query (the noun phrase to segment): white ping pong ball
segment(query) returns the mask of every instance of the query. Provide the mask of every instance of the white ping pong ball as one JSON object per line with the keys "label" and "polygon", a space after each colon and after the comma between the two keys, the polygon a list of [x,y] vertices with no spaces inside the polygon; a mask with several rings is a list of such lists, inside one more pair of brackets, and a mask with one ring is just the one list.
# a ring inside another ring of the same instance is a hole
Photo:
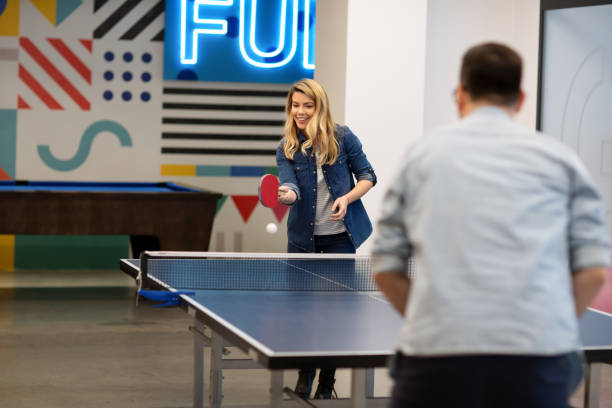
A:
{"label": "white ping pong ball", "polygon": [[268,223],[266,226],[266,231],[271,234],[273,234],[277,232],[277,225],[273,223]]}

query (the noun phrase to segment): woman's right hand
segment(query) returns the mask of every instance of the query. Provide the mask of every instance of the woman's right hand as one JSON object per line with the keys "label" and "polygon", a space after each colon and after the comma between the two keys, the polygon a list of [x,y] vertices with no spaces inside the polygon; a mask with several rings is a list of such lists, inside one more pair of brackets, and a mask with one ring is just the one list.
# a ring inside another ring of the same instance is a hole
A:
{"label": "woman's right hand", "polygon": [[290,205],[294,203],[297,199],[297,194],[292,190],[285,186],[280,186],[279,188],[278,197],[278,201],[283,204],[288,205]]}

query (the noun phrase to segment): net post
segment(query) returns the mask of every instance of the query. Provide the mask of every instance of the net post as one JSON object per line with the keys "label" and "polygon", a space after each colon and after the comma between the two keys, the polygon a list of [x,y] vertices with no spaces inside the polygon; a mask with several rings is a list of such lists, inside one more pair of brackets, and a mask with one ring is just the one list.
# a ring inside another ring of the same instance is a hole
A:
{"label": "net post", "polygon": [[148,251],[141,251],[139,258],[140,262],[139,265],[139,278],[138,276],[139,283],[139,289],[144,287],[148,287],[147,280],[148,282],[148,261],[151,256]]}

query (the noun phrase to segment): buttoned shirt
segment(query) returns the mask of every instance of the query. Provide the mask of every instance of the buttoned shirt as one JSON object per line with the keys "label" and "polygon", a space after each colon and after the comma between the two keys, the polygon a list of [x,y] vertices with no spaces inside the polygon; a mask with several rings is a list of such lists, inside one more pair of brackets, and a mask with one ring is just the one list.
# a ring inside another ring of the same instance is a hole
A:
{"label": "buttoned shirt", "polygon": [[406,151],[402,167],[386,193],[373,247],[373,269],[375,273],[405,270],[409,257],[414,257],[415,269],[398,348],[406,355],[506,354],[551,355],[575,350],[579,345],[577,322],[571,284],[571,273],[583,268],[609,265],[610,254],[603,201],[584,166],[573,151],[556,139],[521,127],[504,110],[494,107],[482,107],[453,125],[435,131],[421,139]]}

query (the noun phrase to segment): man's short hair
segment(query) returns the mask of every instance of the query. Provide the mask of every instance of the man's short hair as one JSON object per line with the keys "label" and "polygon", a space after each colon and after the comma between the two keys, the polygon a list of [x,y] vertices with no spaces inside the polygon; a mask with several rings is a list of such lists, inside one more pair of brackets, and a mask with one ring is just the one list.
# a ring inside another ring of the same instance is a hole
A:
{"label": "man's short hair", "polygon": [[521,92],[520,86],[522,71],[522,59],[515,51],[504,45],[496,43],[485,43],[471,48],[463,55],[460,77],[461,85],[470,95],[474,101],[485,100],[499,105],[510,106],[516,103]]}

